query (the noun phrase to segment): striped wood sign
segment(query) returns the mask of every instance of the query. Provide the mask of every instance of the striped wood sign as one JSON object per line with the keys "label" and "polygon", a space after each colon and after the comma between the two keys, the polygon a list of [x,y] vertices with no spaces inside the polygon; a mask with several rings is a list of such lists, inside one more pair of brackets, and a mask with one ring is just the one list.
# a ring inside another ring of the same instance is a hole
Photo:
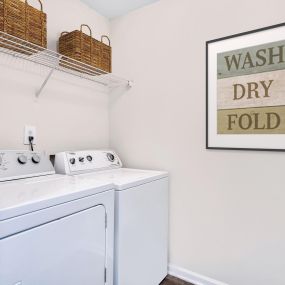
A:
{"label": "striped wood sign", "polygon": [[217,80],[217,104],[218,114],[217,118],[218,134],[285,134],[285,40],[271,43],[217,54]]}

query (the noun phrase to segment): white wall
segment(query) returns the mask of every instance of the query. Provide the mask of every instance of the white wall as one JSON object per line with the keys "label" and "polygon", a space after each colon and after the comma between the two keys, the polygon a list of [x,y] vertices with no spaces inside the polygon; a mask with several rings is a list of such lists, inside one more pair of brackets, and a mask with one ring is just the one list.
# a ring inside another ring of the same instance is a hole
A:
{"label": "white wall", "polygon": [[281,0],[273,0],[269,2],[241,0],[237,2],[225,0],[211,1],[163,0],[159,2],[112,21],[112,36],[114,55],[114,71],[122,76],[131,77],[135,80],[135,87],[126,94],[113,94],[110,105],[111,146],[118,151],[127,166],[168,170],[171,176],[170,203],[170,263],[232,285],[284,285],[285,228],[284,223],[285,210],[284,171],[285,154],[281,153],[235,151],[205,151],[205,41],[212,39],[266,26],[284,21],[285,2]]}
{"label": "white wall", "polygon": [[[16,60],[6,56],[0,55],[0,107],[0,149],[19,149],[26,148],[22,143],[25,123],[37,126],[38,140],[37,149],[45,150],[50,154],[61,150],[106,147],[109,142],[108,95],[99,90],[92,84],[71,76],[55,74],[49,83],[38,101],[34,101],[34,95],[48,73],[47,69],[36,67],[29,63]],[[89,24],[94,32],[94,36],[98,39],[101,34],[109,34],[109,21],[92,10],[78,0],[49,0],[44,2],[44,10],[48,15],[48,40],[50,49],[56,50],[56,44],[61,31],[71,31],[79,28],[81,23]],[[38,7],[37,1],[29,1],[33,6]]]}

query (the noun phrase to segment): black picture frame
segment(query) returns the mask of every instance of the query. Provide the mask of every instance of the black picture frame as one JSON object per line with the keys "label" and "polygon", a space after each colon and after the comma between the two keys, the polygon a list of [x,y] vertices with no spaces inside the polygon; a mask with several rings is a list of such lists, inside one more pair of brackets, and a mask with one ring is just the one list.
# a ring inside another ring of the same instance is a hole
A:
{"label": "black picture frame", "polygon": [[[239,37],[262,32],[282,27],[285,27],[285,22],[281,23],[257,29],[251,30],[244,32],[235,34],[206,41],[206,149],[209,150],[230,150],[249,151],[253,151],[284,152],[285,150],[285,146],[284,144],[284,149],[278,148],[256,148],[230,147],[226,147],[210,146],[209,143],[209,46],[213,43]],[[284,38],[285,40],[285,36],[284,34]]]}

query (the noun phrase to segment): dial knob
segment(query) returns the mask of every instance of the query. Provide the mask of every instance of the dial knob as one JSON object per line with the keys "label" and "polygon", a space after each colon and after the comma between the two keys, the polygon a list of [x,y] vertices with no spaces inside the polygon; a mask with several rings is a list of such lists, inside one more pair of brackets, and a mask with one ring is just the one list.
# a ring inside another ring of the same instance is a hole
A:
{"label": "dial knob", "polygon": [[89,162],[91,162],[93,159],[91,155],[89,155],[86,157]]}
{"label": "dial knob", "polygon": [[0,167],[2,164],[2,157],[0,155]]}
{"label": "dial knob", "polygon": [[79,157],[79,161],[82,162],[84,162],[84,157]]}
{"label": "dial knob", "polygon": [[36,164],[40,163],[41,159],[39,155],[35,154],[33,154],[32,158],[32,162]]}
{"label": "dial knob", "polygon": [[74,165],[76,161],[75,158],[71,158],[70,160],[70,164]]}
{"label": "dial knob", "polygon": [[21,164],[26,164],[27,162],[27,157],[24,155],[20,155],[18,158],[18,162]]}
{"label": "dial knob", "polygon": [[107,153],[107,157],[110,162],[113,162],[115,160],[115,156],[111,153]]}

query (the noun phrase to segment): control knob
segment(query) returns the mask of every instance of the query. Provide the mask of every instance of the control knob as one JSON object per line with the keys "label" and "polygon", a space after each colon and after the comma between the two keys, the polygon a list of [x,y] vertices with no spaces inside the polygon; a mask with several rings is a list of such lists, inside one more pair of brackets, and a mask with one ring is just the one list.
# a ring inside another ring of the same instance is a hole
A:
{"label": "control knob", "polygon": [[74,165],[76,161],[75,158],[71,158],[70,160],[70,164]]}
{"label": "control knob", "polygon": [[114,162],[115,158],[115,156],[111,153],[107,153],[107,157],[110,162]]}
{"label": "control knob", "polygon": [[82,162],[84,162],[84,157],[79,157],[79,161]]}
{"label": "control knob", "polygon": [[26,164],[27,162],[27,157],[24,155],[20,155],[18,158],[18,162],[21,164]]}
{"label": "control knob", "polygon": [[89,155],[86,157],[89,162],[91,162],[93,159],[91,155]]}
{"label": "control knob", "polygon": [[0,167],[2,164],[2,157],[0,155]]}
{"label": "control knob", "polygon": [[36,164],[40,163],[41,159],[39,155],[35,154],[33,154],[32,158],[32,162]]}

